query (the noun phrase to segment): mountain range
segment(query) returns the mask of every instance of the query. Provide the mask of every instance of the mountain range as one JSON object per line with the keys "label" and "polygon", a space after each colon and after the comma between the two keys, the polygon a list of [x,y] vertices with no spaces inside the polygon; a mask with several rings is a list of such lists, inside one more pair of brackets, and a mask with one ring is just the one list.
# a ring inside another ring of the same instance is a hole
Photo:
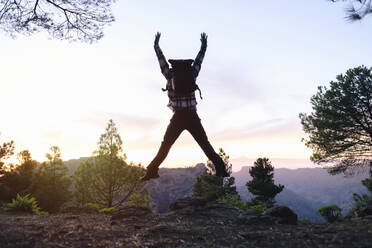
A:
{"label": "mountain range", "polygon": [[[293,169],[279,168],[274,170],[274,178],[275,184],[281,184],[285,186],[284,190],[279,194],[275,198],[278,205],[284,205],[289,207],[298,214],[299,218],[306,218],[312,221],[322,221],[322,218],[314,213],[319,207],[331,204],[336,204],[343,209],[344,214],[351,208],[353,203],[352,196],[353,193],[367,193],[366,188],[361,184],[361,180],[367,177],[367,174],[357,174],[351,177],[345,177],[342,175],[331,176],[325,169],[319,168],[303,168]],[[198,164],[193,167],[183,168],[162,168],[159,170],[160,178],[149,181],[146,186],[151,196],[155,211],[160,213],[167,212],[170,204],[178,199],[191,195],[192,191],[192,187],[195,182],[197,176],[201,174],[205,169],[204,164]],[[252,197],[245,185],[247,181],[251,180],[248,166],[243,166],[240,171],[231,173],[235,180],[236,186],[242,200],[249,201]],[[79,163],[84,161],[88,158],[81,158],[72,160],[66,161],[71,173],[75,170]]]}

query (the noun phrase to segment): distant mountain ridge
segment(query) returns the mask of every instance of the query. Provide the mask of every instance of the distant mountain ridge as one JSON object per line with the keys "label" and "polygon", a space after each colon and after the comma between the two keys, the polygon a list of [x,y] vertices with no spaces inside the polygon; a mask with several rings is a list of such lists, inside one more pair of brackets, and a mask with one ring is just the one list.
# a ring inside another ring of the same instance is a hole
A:
{"label": "distant mountain ridge", "polygon": [[[367,191],[360,181],[368,176],[360,174],[346,179],[343,175],[330,176],[323,168],[305,168],[293,169],[279,168],[274,170],[274,179],[276,184],[281,184],[285,186],[283,191],[277,195],[276,200],[278,204],[287,206],[294,210],[299,216],[299,218],[307,218],[312,221],[320,221],[323,219],[315,214],[316,209],[324,205],[335,204],[339,205],[345,212],[351,207],[353,202],[352,197],[352,193],[367,193]],[[183,168],[160,168],[160,178],[149,181],[146,186],[151,196],[155,211],[162,213],[168,211],[169,205],[177,199],[191,195],[192,191],[192,187],[195,182],[197,176],[201,174],[205,168],[204,164],[200,163],[193,167]],[[247,181],[251,180],[248,166],[243,166],[240,171],[232,173],[236,183],[237,189],[243,201],[249,201],[252,196],[248,191],[245,185]],[[71,173],[76,169],[79,163],[86,161],[88,157],[66,161]]]}

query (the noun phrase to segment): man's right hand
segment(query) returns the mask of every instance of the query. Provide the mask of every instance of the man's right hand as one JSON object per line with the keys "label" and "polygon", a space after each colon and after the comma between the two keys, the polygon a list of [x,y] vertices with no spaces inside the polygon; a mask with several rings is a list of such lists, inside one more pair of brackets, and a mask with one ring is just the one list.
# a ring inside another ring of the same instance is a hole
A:
{"label": "man's right hand", "polygon": [[155,38],[154,45],[157,46],[159,45],[159,42],[161,34],[160,32],[157,32],[155,36]]}
{"label": "man's right hand", "polygon": [[203,46],[207,46],[207,41],[208,35],[207,37],[206,33],[202,32],[204,33],[201,33],[201,40],[200,38],[202,45]]}

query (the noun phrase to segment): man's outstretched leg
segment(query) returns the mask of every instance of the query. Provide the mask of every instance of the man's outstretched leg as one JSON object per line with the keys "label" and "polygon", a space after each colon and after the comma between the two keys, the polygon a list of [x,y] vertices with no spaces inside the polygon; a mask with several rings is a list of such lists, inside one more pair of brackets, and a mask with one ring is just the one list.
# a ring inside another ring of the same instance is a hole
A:
{"label": "man's outstretched leg", "polygon": [[204,129],[201,123],[200,119],[195,110],[195,112],[191,113],[189,118],[189,122],[186,129],[188,130],[197,142],[207,157],[211,160],[215,167],[216,171],[216,176],[223,177],[228,177],[230,176],[228,172],[226,171],[226,167],[224,162],[220,156],[215,152],[212,146],[208,140],[208,138]]}
{"label": "man's outstretched leg", "polygon": [[178,114],[176,113],[175,113],[170,121],[166,131],[162,142],[157,154],[150,164],[147,167],[146,175],[140,179],[143,181],[146,181],[152,178],[157,178],[159,177],[158,170],[159,167],[166,157],[171,147],[177,139],[184,129],[182,120],[180,119]]}

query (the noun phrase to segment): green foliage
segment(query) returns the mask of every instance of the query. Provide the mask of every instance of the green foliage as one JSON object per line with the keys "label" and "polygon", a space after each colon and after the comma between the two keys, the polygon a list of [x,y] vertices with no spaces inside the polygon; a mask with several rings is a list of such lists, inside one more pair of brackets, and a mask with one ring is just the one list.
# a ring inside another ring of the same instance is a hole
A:
{"label": "green foliage", "polygon": [[250,168],[249,172],[252,177],[252,180],[247,182],[246,185],[249,192],[250,192],[257,197],[252,199],[252,204],[256,205],[264,203],[268,207],[272,207],[275,203],[274,199],[276,195],[282,191],[284,187],[283,185],[275,185],[273,179],[274,173],[273,175],[274,168],[268,158],[258,158],[255,162],[253,167]]}
{"label": "green foliage", "polygon": [[128,205],[131,205],[145,207],[151,210],[152,210],[151,199],[151,195],[146,192],[145,194],[135,193],[130,196],[128,200]]}
{"label": "green foliage", "polygon": [[38,206],[36,199],[33,197],[30,198],[30,195],[28,194],[24,196],[17,194],[16,198],[11,201],[10,203],[6,203],[4,207],[5,212],[6,211],[19,211],[36,214],[39,215],[46,215],[49,213],[42,211],[41,212]]}
{"label": "green foliage", "polygon": [[37,170],[36,170],[33,182],[31,186],[30,193],[38,199],[39,204],[41,208],[46,210],[50,212],[58,212],[60,208],[64,203],[68,202],[71,198],[71,193],[69,189],[71,184],[71,179],[67,176],[68,170],[67,166],[64,164],[61,158],[61,153],[59,148],[55,146],[50,147],[51,153],[46,154],[48,161],[44,162],[38,166]]}
{"label": "green foliage", "polygon": [[144,173],[144,169],[141,165],[129,164],[126,163],[126,156],[122,149],[122,141],[114,122],[110,119],[105,133],[101,135],[98,144],[98,150],[94,152],[96,156],[80,164],[74,173],[73,177],[75,188],[74,197],[77,204],[81,206],[89,202],[108,208],[119,205],[127,201],[133,193],[141,191],[145,184],[139,180]]}
{"label": "green foliage", "polygon": [[109,215],[114,213],[116,211],[116,207],[112,207],[108,208],[103,208],[98,211],[100,213],[105,214],[109,214]]}
{"label": "green foliage", "polygon": [[370,177],[365,179],[361,181],[363,185],[367,188],[367,189],[372,195],[372,166],[370,165],[371,166],[370,169]]}
{"label": "green foliage", "polygon": [[248,210],[249,208],[249,204],[236,197],[233,197],[229,195],[227,195],[217,200],[218,202],[226,204],[237,207],[238,208],[242,210]]}
{"label": "green foliage", "polygon": [[323,206],[316,210],[316,213],[320,215],[324,218],[329,222],[333,222],[341,218],[342,217],[341,208],[339,208],[336,204],[332,204],[332,205]]}
{"label": "green foliage", "polygon": [[97,212],[101,209],[99,205],[94,203],[87,203],[83,205],[85,206],[84,207],[90,208],[96,210]]}
{"label": "green foliage", "polygon": [[91,159],[84,162],[80,163],[76,170],[75,171],[73,176],[72,176],[74,184],[74,198],[76,205],[80,206],[84,206],[90,203],[95,200],[94,199],[93,180],[94,182],[95,176],[93,166],[93,161],[95,161]]}
{"label": "green foliage", "polygon": [[305,223],[309,223],[309,219],[305,217],[300,219],[299,218],[299,222]]}
{"label": "green foliage", "polygon": [[[207,168],[205,172],[198,176],[194,185],[193,186],[193,190],[192,195],[198,197],[202,197],[208,200],[216,200],[223,197],[228,196],[236,197],[238,194],[236,190],[235,181],[234,177],[223,178],[215,176],[215,171],[214,166],[211,161],[208,160],[207,164]],[[229,157],[221,147],[219,150],[219,155],[223,160],[225,164],[227,170],[230,175],[233,167],[229,162]]]}
{"label": "green foliage", "polygon": [[0,176],[0,200],[10,201],[12,199],[16,198],[17,194],[23,195],[28,194],[34,177],[34,171],[37,166],[37,162],[31,158],[30,152],[26,150],[17,154],[17,157],[20,163],[20,164],[16,165],[9,170],[5,172],[1,178]]}
{"label": "green foliage", "polygon": [[105,208],[101,208],[98,204],[92,203],[87,203],[83,205],[85,206],[84,207],[90,208],[95,210],[96,212],[106,214],[111,214],[116,211],[116,208],[115,207]]}
{"label": "green foliage", "polygon": [[355,68],[347,70],[346,74],[341,74],[336,77],[337,81],[331,81],[329,88],[325,87],[319,87],[317,93],[311,97],[311,102],[313,111],[310,115],[303,113],[299,115],[303,129],[309,136],[308,140],[303,140],[306,146],[312,149],[311,160],[317,163],[333,164],[329,169],[330,174],[345,173],[352,173],[355,168],[367,166],[372,154],[372,134],[371,130],[372,122],[372,71],[363,65]]}
{"label": "green foliage", "polygon": [[370,193],[369,195],[365,194],[360,195],[355,193],[353,195],[354,204],[352,208],[348,213],[347,216],[358,217],[363,217],[367,215],[371,215],[372,213],[372,167],[370,167],[370,177],[365,179],[361,181],[363,185],[367,188]]}
{"label": "green foliage", "polygon": [[364,216],[372,214],[372,196],[370,195],[364,194],[360,195],[355,193],[353,193],[353,196],[354,204],[352,208],[349,212],[348,215],[352,214],[355,217],[364,217]]}
{"label": "green foliage", "polygon": [[250,206],[250,210],[251,210],[257,213],[261,213],[261,214],[265,212],[267,208],[266,204],[265,203],[261,203],[259,204],[255,204],[257,205]]}

